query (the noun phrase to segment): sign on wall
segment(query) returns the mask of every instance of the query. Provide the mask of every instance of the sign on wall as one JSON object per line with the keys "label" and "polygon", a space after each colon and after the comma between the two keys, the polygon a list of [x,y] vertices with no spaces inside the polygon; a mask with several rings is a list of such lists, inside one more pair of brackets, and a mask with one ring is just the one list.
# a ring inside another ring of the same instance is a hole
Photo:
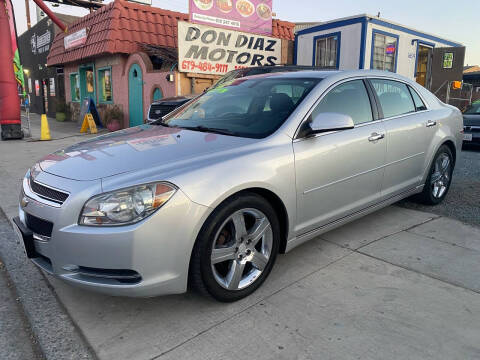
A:
{"label": "sign on wall", "polygon": [[80,30],[67,36],[65,36],[64,41],[64,46],[65,50],[75,47],[83,45],[86,43],[87,35],[86,28],[84,28]]}
{"label": "sign on wall", "polygon": [[453,60],[454,56],[453,52],[445,52],[443,56],[443,68],[446,69],[452,69],[453,65]]}
{"label": "sign on wall", "polygon": [[190,22],[207,24],[254,33],[272,35],[272,0],[189,0],[189,10]]}
{"label": "sign on wall", "polygon": [[28,93],[32,93],[32,83],[31,78],[28,78],[27,82],[28,84]]}
{"label": "sign on wall", "polygon": [[181,72],[187,72],[222,75],[231,70],[248,67],[280,64],[281,60],[281,39],[216,28],[178,21],[178,36],[179,68]]}
{"label": "sign on wall", "polygon": [[47,29],[43,34],[38,35],[35,33],[30,37],[31,50],[33,54],[41,54],[49,51],[50,45],[52,41],[53,40],[51,31]]}
{"label": "sign on wall", "polygon": [[35,94],[36,96],[40,96],[40,87],[39,80],[35,80]]}

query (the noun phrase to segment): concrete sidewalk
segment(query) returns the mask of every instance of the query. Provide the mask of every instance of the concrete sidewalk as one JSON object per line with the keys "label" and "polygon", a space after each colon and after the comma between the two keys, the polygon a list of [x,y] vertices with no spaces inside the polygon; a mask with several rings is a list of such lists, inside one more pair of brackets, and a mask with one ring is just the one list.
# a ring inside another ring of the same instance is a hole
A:
{"label": "concrete sidewalk", "polygon": [[[181,295],[146,299],[115,298],[80,290],[48,276],[53,293],[60,301],[59,309],[64,308],[77,332],[69,328],[66,337],[73,336],[69,346],[80,346],[78,352],[91,349],[99,359],[232,359],[236,358],[275,359],[479,359],[480,353],[480,229],[438,215],[392,206],[323,235],[279,258],[270,277],[258,291],[244,300],[231,304],[223,304],[189,293]],[[20,179],[33,161],[52,150],[52,143],[30,143],[22,141],[15,143],[15,150],[5,159],[11,142],[0,142],[0,179],[5,186],[0,191],[1,206],[9,218],[16,214]],[[0,233],[0,256],[8,255],[6,266],[16,272],[16,286],[25,290],[35,268],[24,259],[20,245],[10,234]],[[48,285],[38,285],[23,293],[23,301],[27,303],[40,294],[44,298]],[[53,333],[48,340],[40,333],[39,341],[42,348],[48,348],[48,341],[59,341]],[[33,329],[52,328],[49,324],[33,324]],[[63,146],[74,139],[57,140]],[[56,314],[45,314],[47,319],[51,321]],[[77,345],[83,340],[87,342],[86,346]],[[41,316],[32,321],[45,321]],[[50,312],[61,311],[48,307]],[[58,347],[63,351],[67,346]]]}
{"label": "concrete sidewalk", "polygon": [[[82,137],[92,135],[86,134],[80,134],[80,130],[81,124],[69,121],[60,122],[53,118],[47,117],[50,132],[52,140],[56,140],[79,137],[78,139],[74,139],[73,143],[80,141]],[[28,126],[27,115],[23,110],[21,116],[22,124],[22,128],[26,134],[25,141],[35,141],[40,139],[41,114],[30,113],[30,134],[28,131]],[[107,132],[107,130],[103,128],[98,128],[99,133]],[[71,139],[68,143],[72,141]]]}

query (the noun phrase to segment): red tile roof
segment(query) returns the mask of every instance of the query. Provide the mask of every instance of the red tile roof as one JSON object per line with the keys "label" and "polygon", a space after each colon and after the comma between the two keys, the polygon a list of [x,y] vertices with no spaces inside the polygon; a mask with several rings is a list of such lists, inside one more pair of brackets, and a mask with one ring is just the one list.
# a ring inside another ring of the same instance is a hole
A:
{"label": "red tile roof", "polygon": [[[102,54],[124,53],[128,54],[141,51],[141,44],[145,44],[163,47],[177,48],[177,20],[188,21],[188,14],[133,3],[122,0],[115,0],[102,8],[82,18],[68,27],[68,33],[57,33],[46,62],[49,66],[67,63]],[[289,40],[294,40],[294,23],[273,19],[273,36]],[[64,37],[84,28],[87,28],[87,39],[85,45],[67,50],[64,49]]]}

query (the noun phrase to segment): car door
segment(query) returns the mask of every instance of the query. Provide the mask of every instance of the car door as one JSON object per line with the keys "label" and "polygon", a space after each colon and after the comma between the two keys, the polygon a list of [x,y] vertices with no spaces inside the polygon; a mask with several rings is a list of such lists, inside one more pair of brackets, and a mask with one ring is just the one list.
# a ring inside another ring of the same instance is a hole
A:
{"label": "car door", "polygon": [[308,117],[307,122],[319,113],[339,113],[351,116],[356,126],[352,129],[323,133],[310,137],[296,138],[293,143],[295,161],[297,196],[297,220],[296,233],[299,235],[348,215],[379,201],[381,194],[381,187],[386,148],[384,136],[385,130],[382,121],[377,120],[372,94],[368,93],[365,82],[360,79],[343,82],[333,87],[318,103]]}
{"label": "car door", "polygon": [[389,79],[369,79],[379,104],[379,112],[384,121],[386,133],[386,141],[387,147],[385,172],[382,187],[382,193],[385,199],[402,193],[417,186],[421,183],[426,163],[426,154],[435,132],[436,122],[429,118],[429,113],[418,93],[408,85],[402,82]]}

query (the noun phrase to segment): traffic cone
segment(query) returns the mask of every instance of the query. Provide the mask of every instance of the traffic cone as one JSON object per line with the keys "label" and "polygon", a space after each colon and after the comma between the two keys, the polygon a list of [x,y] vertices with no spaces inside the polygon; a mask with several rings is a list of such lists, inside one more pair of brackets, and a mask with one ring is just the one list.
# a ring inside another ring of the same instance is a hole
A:
{"label": "traffic cone", "polygon": [[46,115],[47,114],[42,114],[41,117],[41,133],[40,140],[51,140],[50,132],[48,122]]}

